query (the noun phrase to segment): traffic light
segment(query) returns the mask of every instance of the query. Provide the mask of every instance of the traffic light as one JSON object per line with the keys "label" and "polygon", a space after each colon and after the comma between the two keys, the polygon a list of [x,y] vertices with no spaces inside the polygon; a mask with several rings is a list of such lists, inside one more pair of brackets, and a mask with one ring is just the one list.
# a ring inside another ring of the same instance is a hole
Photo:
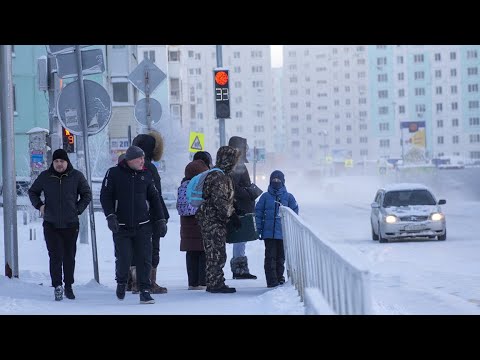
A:
{"label": "traffic light", "polygon": [[214,82],[215,104],[215,118],[222,118],[220,119],[230,118],[230,104],[229,81],[229,71],[225,69],[214,69]]}
{"label": "traffic light", "polygon": [[62,131],[63,149],[68,153],[74,153],[75,151],[75,137],[74,135],[70,133],[70,131],[63,127],[62,126]]}

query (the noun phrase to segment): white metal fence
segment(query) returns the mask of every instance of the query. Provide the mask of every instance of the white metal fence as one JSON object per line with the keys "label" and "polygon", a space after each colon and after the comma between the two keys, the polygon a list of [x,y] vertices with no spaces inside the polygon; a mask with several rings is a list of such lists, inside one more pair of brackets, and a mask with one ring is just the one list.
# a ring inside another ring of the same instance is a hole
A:
{"label": "white metal fence", "polygon": [[347,251],[340,251],[331,244],[321,240],[318,236],[313,233],[306,223],[288,207],[281,206],[280,210],[285,251],[287,272],[289,279],[295,286],[305,304],[307,314],[322,314],[363,315],[372,313],[370,293],[370,276],[366,266],[361,262],[363,261]]}

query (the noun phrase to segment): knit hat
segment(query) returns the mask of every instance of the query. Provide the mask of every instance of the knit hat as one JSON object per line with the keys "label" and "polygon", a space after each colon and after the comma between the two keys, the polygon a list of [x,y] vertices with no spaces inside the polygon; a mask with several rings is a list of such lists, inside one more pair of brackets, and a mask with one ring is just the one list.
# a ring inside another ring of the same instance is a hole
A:
{"label": "knit hat", "polygon": [[68,162],[70,162],[68,155],[65,150],[61,149],[56,149],[58,150],[55,150],[52,157],[52,161],[57,160],[55,159],[60,159],[64,160]]}
{"label": "knit hat", "polygon": [[144,157],[145,155],[143,150],[137,146],[131,145],[127,150],[125,156],[125,160],[129,161],[137,158]]}
{"label": "knit hat", "polygon": [[209,152],[203,151],[197,151],[193,157],[193,160],[201,160],[209,167],[213,165],[213,164],[212,158]]}

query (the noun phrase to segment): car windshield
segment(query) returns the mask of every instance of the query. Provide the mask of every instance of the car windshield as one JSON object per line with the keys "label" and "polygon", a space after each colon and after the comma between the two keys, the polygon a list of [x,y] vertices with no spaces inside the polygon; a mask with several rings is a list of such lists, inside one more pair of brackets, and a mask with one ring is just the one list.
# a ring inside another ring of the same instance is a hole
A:
{"label": "car windshield", "polygon": [[391,191],[385,194],[383,203],[383,207],[394,207],[414,205],[435,205],[436,203],[431,193],[427,190],[402,190],[400,191]]}

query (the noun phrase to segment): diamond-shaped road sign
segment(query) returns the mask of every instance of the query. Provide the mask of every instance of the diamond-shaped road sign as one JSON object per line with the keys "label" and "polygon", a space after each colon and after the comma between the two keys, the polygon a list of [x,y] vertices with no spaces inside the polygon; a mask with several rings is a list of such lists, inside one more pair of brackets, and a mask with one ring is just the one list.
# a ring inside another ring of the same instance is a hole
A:
{"label": "diamond-shaped road sign", "polygon": [[145,97],[137,102],[135,106],[134,113],[136,119],[138,123],[144,126],[148,126],[148,110],[150,113],[150,117],[151,125],[155,125],[160,119],[162,115],[162,108],[160,102],[153,98],[149,98],[149,102],[148,105]]}
{"label": "diamond-shaped road sign", "polygon": [[[94,135],[101,131],[108,123],[112,114],[112,103],[109,94],[101,85],[94,81],[88,80],[84,80],[87,122],[88,135]],[[62,89],[57,102],[57,111],[60,121],[65,128],[75,135],[83,135],[83,127],[81,121],[81,109],[79,83],[77,80],[68,84]]]}
{"label": "diamond-shaped road sign", "polygon": [[[103,57],[103,53],[101,49],[93,49],[89,50],[85,50],[81,51],[82,65],[82,74],[85,75],[101,73],[105,72],[105,66]],[[57,72],[58,76],[63,79],[78,76],[77,69],[77,55],[73,52],[68,53],[63,53],[56,55],[55,60],[56,58]]]}
{"label": "diamond-shaped road sign", "polygon": [[138,90],[144,94],[146,94],[147,81],[148,83],[148,90],[149,94],[153,92],[158,86],[166,77],[166,74],[160,69],[152,62],[148,59],[144,59],[132,72],[128,77],[129,80]]}

